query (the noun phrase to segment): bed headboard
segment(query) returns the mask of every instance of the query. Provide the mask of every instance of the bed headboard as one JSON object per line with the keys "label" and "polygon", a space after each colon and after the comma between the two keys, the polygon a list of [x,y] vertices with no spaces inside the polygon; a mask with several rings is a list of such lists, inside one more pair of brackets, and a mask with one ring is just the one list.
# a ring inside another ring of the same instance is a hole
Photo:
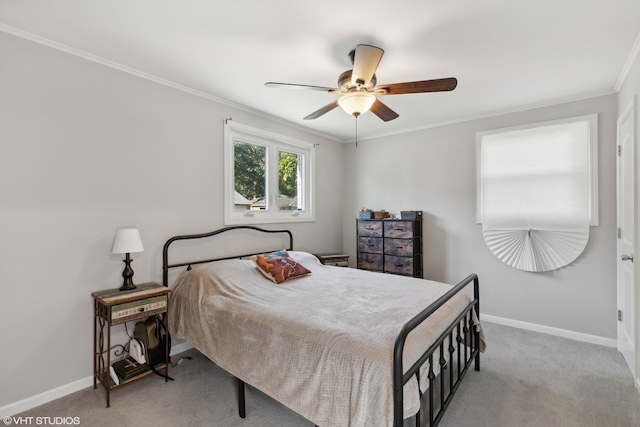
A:
{"label": "bed headboard", "polygon": [[293,236],[290,230],[269,230],[247,225],[239,225],[237,226],[231,226],[223,228],[207,233],[177,236],[170,238],[165,244],[163,250],[163,285],[168,288],[168,272],[169,268],[188,266],[188,268],[193,265],[228,259],[239,258],[263,253],[264,251],[207,259],[177,263],[173,264],[169,264],[168,257],[169,246],[174,242],[180,240],[187,240],[207,238],[213,236],[233,230],[244,229],[253,230],[262,233],[285,233],[289,235],[289,244],[287,250],[293,250]]}

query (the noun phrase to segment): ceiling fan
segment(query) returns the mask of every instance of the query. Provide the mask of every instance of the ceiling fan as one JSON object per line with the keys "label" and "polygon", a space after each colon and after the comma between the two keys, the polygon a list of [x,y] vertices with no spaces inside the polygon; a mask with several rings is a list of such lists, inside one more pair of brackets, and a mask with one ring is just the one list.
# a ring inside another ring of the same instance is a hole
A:
{"label": "ceiling fan", "polygon": [[356,117],[370,110],[384,121],[390,121],[400,116],[379,100],[376,96],[431,92],[450,91],[457,87],[457,79],[452,77],[448,78],[399,83],[377,85],[377,79],[375,73],[384,53],[383,49],[370,45],[360,44],[348,54],[354,68],[341,73],[338,78],[338,88],[323,87],[319,86],[271,82],[264,83],[266,87],[298,89],[331,92],[340,93],[341,97],[336,100],[305,117],[305,120],[315,119],[340,106],[348,113]]}

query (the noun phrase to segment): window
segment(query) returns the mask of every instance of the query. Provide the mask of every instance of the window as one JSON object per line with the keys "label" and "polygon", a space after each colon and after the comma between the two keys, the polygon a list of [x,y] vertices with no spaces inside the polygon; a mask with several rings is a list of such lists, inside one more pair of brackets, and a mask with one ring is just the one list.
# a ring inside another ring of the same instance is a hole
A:
{"label": "window", "polygon": [[227,120],[225,126],[225,225],[310,221],[314,221],[314,193],[313,189],[314,153],[313,144],[243,125]]}
{"label": "window", "polygon": [[[517,127],[481,132],[477,134],[477,223],[483,223],[484,216],[518,218],[531,220],[535,217],[545,217],[550,219],[575,216],[586,209],[590,225],[598,225],[597,190],[597,115],[590,115]],[[585,191],[584,197],[577,197]]]}
{"label": "window", "polygon": [[477,133],[477,222],[482,223],[486,242],[496,256],[506,262],[526,266],[528,271],[547,271],[572,261],[581,253],[588,238],[589,225],[598,225],[597,150],[597,114]]}

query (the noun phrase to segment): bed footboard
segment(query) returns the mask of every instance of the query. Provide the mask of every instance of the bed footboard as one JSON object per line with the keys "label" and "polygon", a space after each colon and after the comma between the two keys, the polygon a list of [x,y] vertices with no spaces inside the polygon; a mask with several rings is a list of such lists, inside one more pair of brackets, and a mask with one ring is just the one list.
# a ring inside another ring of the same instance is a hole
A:
{"label": "bed footboard", "polygon": [[[480,371],[480,338],[476,315],[479,315],[479,281],[477,275],[471,274],[431,305],[426,308],[403,326],[395,342],[393,359],[394,427],[403,427],[403,420],[404,386],[414,375],[420,385],[420,372],[423,365],[427,363],[429,385],[428,390],[429,426],[437,426],[471,364],[475,361],[475,370]],[[474,298],[465,309],[437,340],[418,360],[414,365],[405,370],[403,366],[403,355],[405,342],[409,333],[424,321],[453,296],[472,283],[474,288]],[[421,426],[421,411],[415,415],[416,426]],[[434,401],[435,393],[439,393],[439,402]],[[439,369],[440,377],[436,382],[436,373]],[[439,382],[439,390],[434,390],[437,386]]]}

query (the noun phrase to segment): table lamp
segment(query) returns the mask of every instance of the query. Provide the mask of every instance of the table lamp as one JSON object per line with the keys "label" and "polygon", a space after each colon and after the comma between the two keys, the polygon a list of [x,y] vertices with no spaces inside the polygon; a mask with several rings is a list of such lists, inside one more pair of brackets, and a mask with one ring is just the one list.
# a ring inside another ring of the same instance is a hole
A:
{"label": "table lamp", "polygon": [[130,265],[132,261],[130,257],[130,253],[141,252],[144,250],[139,231],[137,228],[123,228],[117,230],[115,236],[112,249],[112,254],[121,254],[125,253],[126,257],[123,261],[125,264],[125,268],[122,274],[124,280],[123,285],[119,288],[121,291],[137,289],[132,280],[134,273]]}

